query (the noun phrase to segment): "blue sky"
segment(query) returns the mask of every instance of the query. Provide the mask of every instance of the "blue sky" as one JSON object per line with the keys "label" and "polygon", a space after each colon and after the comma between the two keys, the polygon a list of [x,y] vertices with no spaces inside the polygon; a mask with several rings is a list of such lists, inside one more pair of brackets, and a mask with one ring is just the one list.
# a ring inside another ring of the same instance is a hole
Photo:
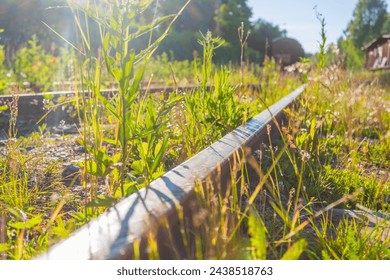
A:
{"label": "blue sky", "polygon": [[[323,15],[326,21],[326,30],[329,43],[336,42],[339,37],[343,35],[343,30],[345,30],[349,21],[352,19],[354,9],[359,0],[270,0],[248,0],[248,4],[252,9],[253,14],[252,21],[261,18],[278,25],[283,29],[287,29],[287,36],[297,39],[302,45],[305,51],[313,53],[318,49],[318,42],[320,38],[319,34],[321,27],[320,23],[317,19],[313,7],[317,5],[317,11]],[[388,8],[388,12],[390,7],[390,0],[387,0]]]}

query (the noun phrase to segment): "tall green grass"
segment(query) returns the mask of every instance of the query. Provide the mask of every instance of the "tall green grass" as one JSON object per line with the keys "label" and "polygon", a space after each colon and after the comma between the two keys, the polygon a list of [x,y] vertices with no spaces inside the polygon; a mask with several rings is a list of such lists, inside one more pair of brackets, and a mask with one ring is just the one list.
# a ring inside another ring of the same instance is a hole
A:
{"label": "tall green grass", "polygon": [[[151,56],[165,36],[178,15],[152,19],[152,23],[142,26],[133,26],[133,19],[149,9],[155,10],[154,1],[118,1],[100,6],[93,1],[86,1],[82,6],[73,2],[71,6],[80,41],[71,45],[80,60],[75,64],[80,79],[76,89],[77,97],[75,101],[81,123],[79,142],[86,150],[83,161],[78,163],[82,168],[81,181],[84,191],[84,198],[75,197],[64,188],[60,178],[33,180],[36,170],[31,167],[31,162],[38,166],[40,158],[24,156],[23,149],[33,138],[9,140],[6,154],[0,158],[0,252],[3,259],[28,259],[48,248],[52,244],[67,236],[119,200],[145,186],[168,170],[201,150],[293,90],[303,81],[308,81],[308,88],[294,109],[285,111],[289,121],[278,127],[268,128],[267,142],[258,144],[258,150],[244,153],[245,158],[236,157],[231,166],[231,177],[225,193],[219,192],[223,188],[214,177],[196,187],[199,208],[190,227],[183,213],[179,211],[182,239],[186,249],[186,258],[209,259],[296,259],[303,258],[324,259],[388,258],[388,236],[382,241],[383,225],[378,225],[369,231],[363,221],[333,221],[328,213],[334,208],[355,210],[357,203],[376,211],[388,214],[390,190],[388,177],[389,157],[389,89],[373,74],[352,74],[345,71],[340,63],[331,64],[325,49],[326,36],[322,17],[322,46],[317,60],[310,62],[306,60],[297,66],[301,74],[284,72],[271,60],[265,62],[262,68],[241,65],[237,68],[230,66],[217,66],[212,63],[214,50],[222,44],[222,40],[207,32],[199,43],[203,46],[202,57],[194,60],[191,80],[198,82],[198,89],[193,91],[153,94],[147,92],[153,80],[147,80],[145,92],[140,89],[148,69]],[[138,53],[130,47],[132,40],[140,36],[151,38],[156,27],[163,22],[167,25],[161,35]],[[101,49],[93,49],[89,31],[91,19],[99,29]],[[106,73],[120,91],[109,97],[101,94],[101,90],[106,84]],[[152,233],[149,238],[150,258],[159,258],[157,243]],[[41,198],[57,192],[61,193],[60,199],[42,202]],[[59,173],[59,167],[54,164],[44,173],[51,174]],[[254,81],[260,85],[255,89],[242,86],[248,81]],[[177,85],[175,70],[172,66],[167,72]],[[11,122],[9,137],[17,136],[17,131]],[[270,138],[275,129],[282,137],[277,141]],[[246,37],[242,27],[240,38],[243,47]],[[104,195],[98,195],[98,189],[104,186]],[[346,253],[345,248],[354,248]]]}
{"label": "tall green grass", "polygon": [[[79,27],[80,44],[70,44],[79,59],[74,68],[79,72],[80,82],[76,84],[76,96],[75,103],[82,126],[77,142],[85,147],[84,160],[78,163],[82,168],[80,176],[84,191],[83,198],[77,197],[63,190],[61,179],[53,177],[49,189],[38,186],[36,192],[28,188],[33,177],[28,166],[25,172],[16,171],[11,174],[13,163],[7,160],[3,161],[2,188],[2,200],[7,202],[2,205],[2,217],[7,217],[1,225],[2,232],[10,236],[1,239],[3,258],[28,259],[45,249],[60,238],[66,237],[76,228],[84,224],[119,200],[145,186],[161,175],[168,169],[178,164],[241,124],[261,109],[261,104],[253,102],[259,93],[252,90],[245,91],[241,97],[236,96],[238,89],[232,81],[233,68],[215,66],[212,62],[213,51],[222,41],[208,33],[199,43],[204,46],[203,61],[194,61],[194,75],[199,83],[199,89],[193,92],[181,92],[154,94],[148,93],[148,85],[142,93],[140,87],[149,58],[159,43],[166,35],[170,26],[178,15],[156,19],[149,26],[140,26],[136,29],[131,28],[132,18],[138,16],[130,11],[137,10],[141,12],[148,8],[152,8],[152,0],[140,3],[128,2],[126,7],[120,7],[118,2],[108,7],[108,13],[99,6],[95,6],[93,2],[88,1],[83,5],[74,4],[69,7],[73,10],[75,24]],[[153,32],[154,28],[163,21],[168,21],[167,30],[155,41],[150,41],[143,51],[137,53],[128,47],[133,38]],[[53,214],[43,216],[34,197],[50,194],[61,191],[61,199],[45,205]],[[22,220],[28,224],[25,228],[19,227],[20,233],[14,234],[11,210],[26,212],[29,218]],[[105,73],[109,73],[119,89],[119,93],[109,97],[101,94],[100,90],[105,84]],[[89,30],[90,19],[96,23],[100,31],[102,49],[93,50]],[[26,145],[30,138],[25,142],[16,139],[15,149],[8,148],[15,160],[15,165],[24,167],[24,158],[16,156],[18,149]],[[14,124],[17,118],[17,111],[10,127],[10,138],[17,134]],[[60,167],[54,165],[53,169],[47,173],[60,173]],[[104,195],[97,195],[103,184],[105,189]],[[290,79],[274,76],[284,83]],[[63,212],[64,207],[72,211]],[[16,255],[13,248],[19,248]],[[16,200],[25,201],[16,204]],[[27,223],[31,217],[33,223]],[[72,188],[75,181],[68,187]]]}

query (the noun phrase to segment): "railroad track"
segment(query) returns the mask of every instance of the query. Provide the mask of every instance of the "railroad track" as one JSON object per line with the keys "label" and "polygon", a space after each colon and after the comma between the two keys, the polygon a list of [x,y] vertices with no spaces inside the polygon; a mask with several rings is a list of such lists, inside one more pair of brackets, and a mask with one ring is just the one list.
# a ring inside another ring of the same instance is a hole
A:
{"label": "railroad track", "polygon": [[[37,93],[16,94],[18,98],[17,103],[19,112],[17,119],[16,126],[19,135],[26,135],[33,131],[36,131],[40,124],[41,123],[45,123],[50,128],[57,127],[61,122],[65,122],[68,127],[78,123],[78,119],[76,116],[74,107],[70,103],[63,105],[65,99],[68,98],[68,100],[75,95],[75,91],[55,91],[57,92]],[[176,87],[172,86],[167,86],[163,87],[150,87],[141,89],[141,94],[147,92],[152,94],[157,93],[169,93],[174,91],[185,92],[189,92],[199,87],[195,86],[180,86]],[[10,109],[5,110],[0,110],[0,141],[4,140],[2,135],[6,136],[8,131],[11,114]],[[0,95],[0,109],[4,104],[10,108],[15,95]],[[107,97],[118,92],[118,89],[104,89],[100,92]],[[255,88],[259,86],[250,84],[244,86],[251,88]],[[47,105],[50,98],[51,105]]]}
{"label": "railroad track", "polygon": [[[19,113],[17,119],[16,127],[18,130],[18,134],[23,135],[27,134],[37,129],[40,124],[39,122],[42,118],[42,123],[45,123],[49,127],[57,127],[62,120],[68,125],[77,124],[78,120],[75,114],[71,114],[74,109],[70,103],[65,106],[61,105],[64,101],[64,99],[73,97],[76,93],[73,91],[56,91],[58,92],[36,93],[30,93],[14,95],[0,95],[0,107],[4,105],[8,106],[10,108],[14,97],[17,96],[17,105]],[[181,91],[189,91],[195,89],[195,86],[189,86],[173,87],[170,86],[166,87],[151,87],[147,89],[150,94],[163,92],[168,93],[176,90]],[[11,114],[10,109],[1,111],[0,112],[0,141],[1,139],[1,135],[8,131]],[[108,96],[116,93],[119,91],[115,89],[102,89],[101,94]],[[144,93],[146,89],[142,89],[140,93]],[[51,105],[47,105],[50,98]]]}
{"label": "railroad track", "polygon": [[[273,141],[281,137],[280,131],[275,127],[287,122],[284,109],[292,107],[299,96],[304,92],[305,86],[301,86],[290,94],[196,155],[152,182],[149,186],[130,196],[110,208],[104,213],[72,234],[69,238],[60,242],[36,258],[40,260],[75,259],[85,260],[92,259],[132,259],[136,258],[147,259],[149,255],[148,243],[151,235],[156,245],[161,259],[188,258],[188,249],[183,246],[182,234],[183,224],[183,216],[190,221],[187,225],[191,227],[191,217],[195,217],[199,211],[195,189],[197,184],[207,182],[220,186],[219,191],[224,192],[232,174],[231,168],[237,160],[242,160],[247,150],[256,151],[262,143],[267,144],[270,136]],[[345,219],[351,219],[370,222],[367,231],[379,224],[385,226],[383,238],[387,238],[390,234],[389,218],[367,209],[358,206],[359,210],[349,210],[330,208],[326,210],[332,219],[338,220]],[[48,112],[42,109],[46,94],[28,94],[19,96],[19,110],[23,112],[19,117],[25,118],[35,125],[32,115],[38,114],[39,118]],[[55,126],[68,115],[60,106],[52,115],[47,117],[48,126]],[[150,93],[175,91],[190,91],[196,87],[170,88],[149,88]],[[49,93],[54,101],[58,100],[63,96],[71,96],[74,92],[61,92]],[[12,96],[2,96],[3,103],[12,101]],[[116,90],[107,90],[102,93],[110,95]]]}
{"label": "railroad track", "polygon": [[[36,258],[41,260],[70,259],[131,259],[135,257],[133,248],[138,247],[137,258],[148,258],[147,241],[152,232],[162,259],[170,259],[178,257],[185,257],[185,249],[179,241],[181,235],[178,208],[185,215],[193,215],[196,208],[195,184],[209,177],[223,187],[229,177],[231,164],[245,148],[258,149],[260,143],[267,142],[270,127],[273,134],[272,138],[280,137],[275,126],[285,121],[284,109],[291,106],[304,90],[306,86],[301,86],[290,94],[210,146],[151,183],[149,186],[126,198],[92,221],[78,230],[67,239],[54,246],[46,252]],[[168,221],[169,227],[160,226],[161,220]],[[174,245],[167,240],[173,240]]]}

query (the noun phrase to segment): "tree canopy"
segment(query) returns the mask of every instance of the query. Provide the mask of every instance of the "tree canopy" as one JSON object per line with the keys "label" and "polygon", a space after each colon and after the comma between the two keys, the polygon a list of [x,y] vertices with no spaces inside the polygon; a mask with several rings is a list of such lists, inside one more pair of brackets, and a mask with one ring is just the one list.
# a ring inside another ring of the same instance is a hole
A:
{"label": "tree canopy", "polygon": [[386,19],[382,27],[381,33],[384,34],[389,34],[390,32],[390,13],[387,13],[386,15]]}
{"label": "tree canopy", "polygon": [[[243,22],[245,30],[251,30],[251,35],[248,42],[253,56],[257,59],[263,56],[266,38],[271,39],[285,35],[285,31],[280,30],[278,26],[260,19],[253,24],[249,21],[253,13],[245,0],[192,0],[172,27],[168,36],[161,44],[157,53],[165,52],[180,60],[193,58],[194,53],[202,51],[198,41],[201,37],[201,33],[205,34],[210,30],[214,36],[220,36],[225,40],[226,44],[218,50],[219,57],[226,61],[238,61],[240,54],[240,44],[237,31]],[[0,28],[5,30],[0,36],[0,44],[4,45],[7,53],[11,53],[25,44],[35,35],[38,41],[48,50],[52,44],[63,44],[64,42],[47,27],[45,23],[72,42],[76,36],[76,29],[73,24],[71,12],[67,5],[67,0],[34,0],[26,1],[0,0]],[[158,4],[157,10],[158,16],[168,15],[177,13],[188,0],[160,0],[153,3]],[[153,20],[156,5],[152,4],[153,11],[137,18],[141,21]],[[146,36],[137,41],[140,45],[148,43]],[[154,32],[155,37],[159,35],[158,27]],[[131,46],[133,47],[142,49],[142,46]],[[165,30],[164,24],[160,30]],[[94,32],[92,27],[90,32]]]}
{"label": "tree canopy", "polygon": [[387,17],[387,5],[385,0],[360,0],[357,5],[355,9],[353,14],[353,18],[347,26],[347,30],[348,34],[355,45],[358,49],[371,40],[381,35],[383,27]]}
{"label": "tree canopy", "polygon": [[[225,60],[236,60],[239,56],[239,42],[237,30],[242,22],[248,29],[251,25],[249,19],[252,14],[251,10],[247,4],[247,0],[197,0],[190,3],[174,26],[166,40],[160,45],[159,52],[173,53],[176,59],[192,59],[194,51],[199,52],[201,48],[197,41],[201,38],[201,33],[205,34],[207,31],[211,31],[214,35],[222,37],[226,43],[218,52],[220,57],[224,57]],[[163,14],[168,14],[180,8],[187,0],[160,0],[160,7],[159,12]]]}
{"label": "tree canopy", "polygon": [[[205,33],[209,30],[214,32],[215,28],[215,14],[214,12],[218,4],[216,0],[197,0],[191,2],[185,9],[180,17],[172,27],[169,34],[165,40],[161,43],[157,53],[162,53],[164,52],[174,56],[175,59],[183,60],[186,59],[192,59],[194,51],[200,51],[201,47],[197,42],[200,37],[200,32]],[[177,12],[188,0],[160,0],[159,3],[158,12],[162,15],[168,15]],[[165,29],[164,25],[162,29]]]}
{"label": "tree canopy", "polygon": [[219,11],[215,11],[220,14],[218,21],[219,19],[220,32],[220,36],[228,42],[232,41],[234,37],[232,33],[236,33],[237,29],[240,27],[241,23],[248,27],[251,25],[249,20],[252,15],[252,11],[247,5],[246,0],[222,0],[221,4],[219,7]]}
{"label": "tree canopy", "polygon": [[359,0],[353,13],[353,17],[347,26],[345,33],[345,37],[339,39],[338,44],[345,58],[345,64],[348,69],[354,70],[361,69],[364,64],[364,52],[360,49],[370,41],[382,35],[390,32],[390,17],[388,12],[387,14],[387,5],[385,0]]}
{"label": "tree canopy", "polygon": [[60,31],[69,25],[69,19],[70,13],[69,9],[51,9],[51,7],[66,6],[66,0],[34,0],[26,1],[0,0],[0,29],[4,29],[4,31],[1,35],[0,43],[13,48],[30,40],[34,34],[37,36],[41,42],[45,41],[49,43],[54,42],[58,43],[58,39],[42,22],[46,22],[54,28]]}

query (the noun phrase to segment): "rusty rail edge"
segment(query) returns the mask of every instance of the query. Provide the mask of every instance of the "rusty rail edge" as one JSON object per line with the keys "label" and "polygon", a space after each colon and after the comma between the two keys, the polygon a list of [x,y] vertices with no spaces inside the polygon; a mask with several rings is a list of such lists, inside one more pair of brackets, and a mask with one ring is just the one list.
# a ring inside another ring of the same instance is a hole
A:
{"label": "rusty rail edge", "polygon": [[247,122],[183,163],[168,172],[158,179],[152,182],[149,186],[126,198],[89,223],[79,229],[68,238],[53,246],[46,252],[34,259],[41,260],[77,260],[100,259],[122,259],[131,256],[127,251],[133,249],[134,242],[144,240],[150,230],[154,222],[170,215],[174,212],[176,205],[181,204],[183,208],[191,206],[187,204],[189,196],[194,196],[195,181],[204,179],[212,174],[216,174],[218,167],[225,168],[230,165],[226,164],[233,158],[235,153],[239,152],[243,147],[253,145],[255,141],[261,141],[261,137],[266,138],[266,128],[268,124],[272,124],[274,120],[282,118],[283,110],[292,104],[295,99],[305,90],[305,84]]}
{"label": "rusty rail edge", "polygon": [[[29,93],[17,94],[18,98],[18,110],[19,112],[16,125],[20,135],[24,135],[30,133],[38,128],[39,124],[36,123],[45,115],[47,116],[41,121],[46,124],[48,128],[58,126],[63,121],[68,125],[73,125],[78,124],[78,119],[75,114],[70,114],[75,111],[72,105],[55,107],[54,109],[48,110],[44,109],[44,97],[51,96],[53,103],[58,105],[58,100],[62,97],[71,97],[75,95],[75,91],[68,91],[60,91],[41,93]],[[147,92],[152,94],[159,93],[163,93],[167,94],[175,91],[182,92],[195,90],[199,86],[188,85],[190,86],[180,86],[176,87],[172,86],[141,88],[141,94]],[[9,109],[5,111],[0,111],[0,138],[2,131],[8,131],[9,125],[9,121],[11,117]],[[13,95],[0,95],[0,106],[9,104],[12,101]],[[102,89],[101,94],[108,96],[118,93],[118,89]],[[259,86],[254,84],[247,84],[246,87],[251,88],[255,88]]]}

